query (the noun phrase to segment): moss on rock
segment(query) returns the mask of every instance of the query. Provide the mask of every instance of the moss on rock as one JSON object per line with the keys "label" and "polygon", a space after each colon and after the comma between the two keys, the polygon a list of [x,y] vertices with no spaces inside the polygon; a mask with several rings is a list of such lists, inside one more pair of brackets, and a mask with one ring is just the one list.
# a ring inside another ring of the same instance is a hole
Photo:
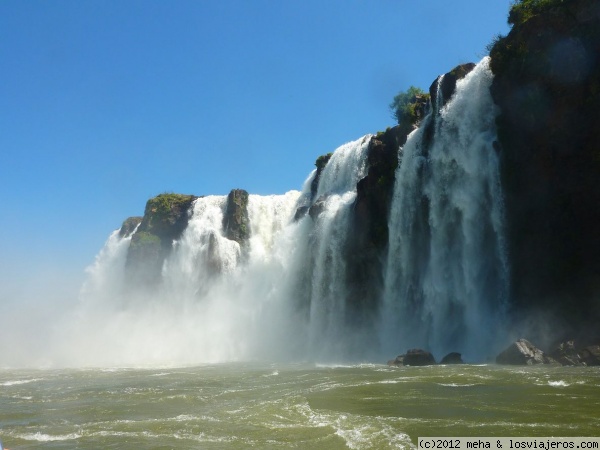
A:
{"label": "moss on rock", "polygon": [[128,250],[126,266],[132,281],[137,284],[143,284],[154,285],[159,281],[163,262],[170,252],[174,241],[179,239],[187,225],[192,204],[198,197],[191,195],[164,193],[152,198],[147,201],[143,218],[133,236]]}

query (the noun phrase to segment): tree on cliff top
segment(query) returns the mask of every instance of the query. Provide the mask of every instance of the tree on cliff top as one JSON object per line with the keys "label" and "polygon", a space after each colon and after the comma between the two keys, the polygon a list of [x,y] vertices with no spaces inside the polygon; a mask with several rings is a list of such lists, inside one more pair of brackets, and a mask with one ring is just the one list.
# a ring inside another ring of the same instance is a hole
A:
{"label": "tree on cliff top", "polygon": [[399,124],[407,121],[411,123],[414,123],[416,116],[415,106],[418,98],[424,96],[425,92],[419,88],[411,85],[408,90],[398,93],[390,104],[389,106],[393,116]]}

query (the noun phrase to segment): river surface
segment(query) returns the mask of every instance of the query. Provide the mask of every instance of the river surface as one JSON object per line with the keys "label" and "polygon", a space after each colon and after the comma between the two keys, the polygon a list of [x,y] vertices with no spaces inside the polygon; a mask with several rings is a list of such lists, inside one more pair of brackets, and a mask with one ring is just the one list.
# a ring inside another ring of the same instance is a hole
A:
{"label": "river surface", "polygon": [[310,364],[267,364],[229,363],[188,368],[132,369],[0,370],[0,438],[8,449],[277,449],[282,448],[341,449],[414,448],[418,436],[600,436],[600,368],[478,366],[474,365],[390,368],[382,365],[331,366]]}

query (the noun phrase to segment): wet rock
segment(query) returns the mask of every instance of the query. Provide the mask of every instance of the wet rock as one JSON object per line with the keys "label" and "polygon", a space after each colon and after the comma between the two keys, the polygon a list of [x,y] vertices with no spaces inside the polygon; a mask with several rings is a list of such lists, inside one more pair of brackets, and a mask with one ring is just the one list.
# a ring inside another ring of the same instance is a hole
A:
{"label": "wet rock", "polygon": [[295,222],[301,219],[308,213],[309,209],[309,207],[307,206],[301,206],[297,208],[297,209],[294,216],[294,222]]}
{"label": "wet rock", "polygon": [[390,366],[403,366],[404,364],[403,359],[404,361],[404,355],[398,355],[395,359],[391,360],[388,360],[387,364]]}
{"label": "wet rock", "polygon": [[560,343],[551,353],[550,356],[555,360],[562,365],[571,366],[578,366],[582,365],[582,362],[579,353],[575,347],[575,342],[572,340]]}
{"label": "wet rock", "polygon": [[[462,64],[457,66],[449,72],[443,75],[440,75],[432,84],[429,89],[432,107],[433,111],[436,111],[444,106],[451,98],[456,88],[457,81],[463,78],[477,66],[473,63],[468,63],[466,64]],[[438,99],[438,94],[441,94],[441,104],[437,105]]]}
{"label": "wet rock", "polygon": [[324,211],[325,207],[325,201],[326,201],[324,196],[322,196],[314,202],[314,204],[310,206],[308,213],[313,220],[316,220],[320,214]]}
{"label": "wet rock", "polygon": [[403,358],[403,364],[407,366],[418,366],[435,365],[436,361],[431,353],[425,350],[421,349],[409,349]]}
{"label": "wet rock", "polygon": [[318,191],[318,187],[321,175],[325,167],[329,161],[333,153],[328,153],[318,157],[315,162],[316,170],[315,176],[311,183],[311,201],[314,199]]}
{"label": "wet rock", "polygon": [[600,366],[600,345],[592,345],[586,347],[579,352],[579,355],[582,362],[583,363],[588,366]]}
{"label": "wet rock", "polygon": [[545,364],[555,362],[544,354],[544,352],[525,339],[519,339],[502,352],[496,357],[496,363],[510,365],[526,365]]}
{"label": "wet rock", "polygon": [[460,353],[455,352],[451,352],[442,358],[440,364],[464,364],[464,362]]}

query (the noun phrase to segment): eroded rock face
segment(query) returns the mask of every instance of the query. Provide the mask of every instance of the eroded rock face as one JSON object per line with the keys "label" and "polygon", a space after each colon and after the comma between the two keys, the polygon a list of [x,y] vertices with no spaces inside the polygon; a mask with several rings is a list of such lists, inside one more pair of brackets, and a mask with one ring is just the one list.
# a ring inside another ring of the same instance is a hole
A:
{"label": "eroded rock face", "polygon": [[502,183],[504,193],[511,275],[511,293],[514,309],[520,312],[543,310],[552,328],[563,331],[563,335],[586,340],[599,337],[598,324],[600,318],[600,236],[598,229],[600,218],[600,106],[600,4],[597,0],[573,0],[541,3],[540,10],[529,19],[512,15],[514,26],[508,36],[497,41],[491,52],[491,68],[495,75],[491,90],[494,100],[501,110],[497,120]]}
{"label": "eroded rock face", "polygon": [[247,191],[240,189],[233,189],[229,194],[227,200],[227,205],[223,220],[223,230],[226,237],[237,242],[241,245],[246,245],[250,235],[248,212],[247,208],[249,195]]}
{"label": "eroded rock face", "polygon": [[512,365],[526,365],[545,364],[554,362],[552,359],[545,356],[544,352],[525,339],[519,339],[502,352],[496,357],[496,362],[499,364]]}

